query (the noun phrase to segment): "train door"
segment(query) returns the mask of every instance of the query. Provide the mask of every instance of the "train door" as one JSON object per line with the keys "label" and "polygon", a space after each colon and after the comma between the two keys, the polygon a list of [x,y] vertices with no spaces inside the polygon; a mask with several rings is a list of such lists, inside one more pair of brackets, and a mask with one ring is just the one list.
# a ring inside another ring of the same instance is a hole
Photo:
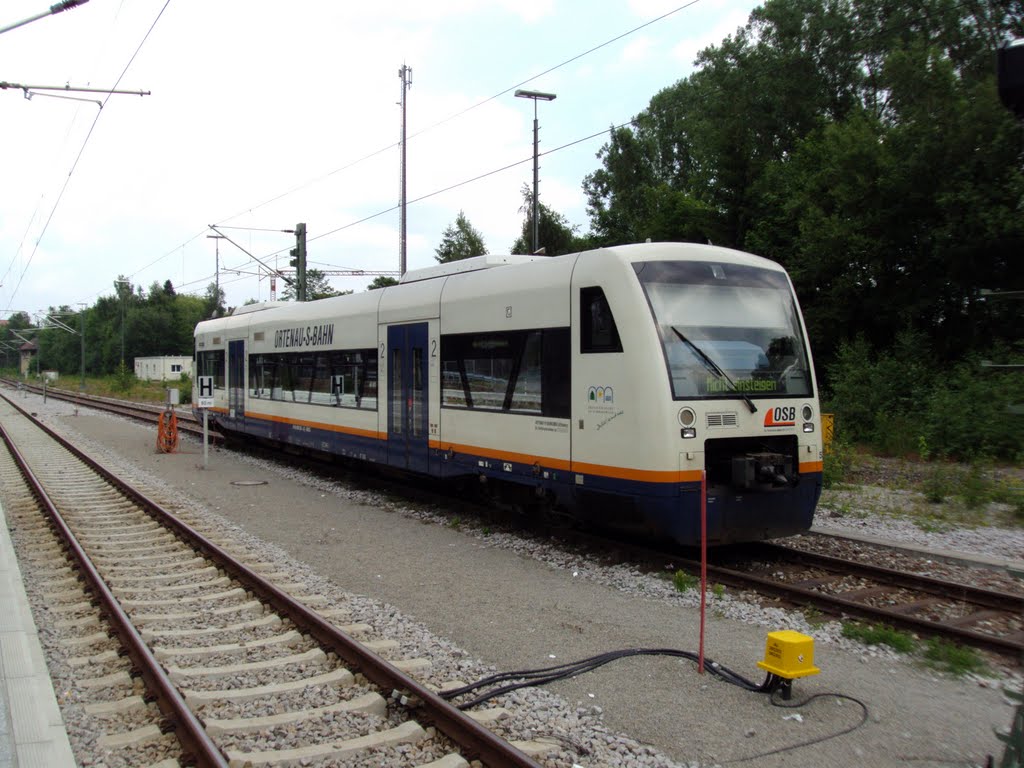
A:
{"label": "train door", "polygon": [[230,340],[228,354],[228,398],[229,418],[244,419],[244,402],[246,385],[245,378],[245,340]]}
{"label": "train door", "polygon": [[428,323],[389,326],[387,338],[388,352],[388,463],[392,466],[418,472],[428,472]]}

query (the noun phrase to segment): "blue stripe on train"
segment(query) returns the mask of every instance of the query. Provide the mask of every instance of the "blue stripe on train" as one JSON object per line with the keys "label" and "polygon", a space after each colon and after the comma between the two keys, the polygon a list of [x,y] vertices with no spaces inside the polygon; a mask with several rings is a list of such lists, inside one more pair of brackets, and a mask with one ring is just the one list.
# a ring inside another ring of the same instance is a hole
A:
{"label": "blue stripe on train", "polygon": [[[448,454],[436,448],[429,451],[429,474],[442,479],[477,475],[542,489],[553,494],[557,502],[587,524],[632,531],[674,540],[683,545],[697,545],[700,541],[700,483],[656,483],[612,478],[598,475],[581,475],[582,483],[576,480],[578,473],[511,462],[465,453]],[[821,473],[806,473],[795,487],[756,492],[739,493],[734,489],[710,489],[707,507],[707,535],[709,543],[721,544],[787,536],[809,529],[821,490]],[[267,420],[251,416],[237,420],[218,414],[215,421],[224,429],[334,455],[386,465],[388,445],[386,440]]]}

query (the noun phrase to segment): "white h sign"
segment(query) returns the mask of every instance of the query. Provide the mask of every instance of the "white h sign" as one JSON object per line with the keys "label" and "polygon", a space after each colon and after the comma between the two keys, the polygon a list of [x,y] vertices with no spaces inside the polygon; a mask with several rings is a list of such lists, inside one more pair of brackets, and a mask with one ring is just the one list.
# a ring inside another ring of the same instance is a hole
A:
{"label": "white h sign", "polygon": [[198,396],[196,404],[198,408],[210,408],[214,406],[214,385],[212,376],[198,376],[197,381]]}

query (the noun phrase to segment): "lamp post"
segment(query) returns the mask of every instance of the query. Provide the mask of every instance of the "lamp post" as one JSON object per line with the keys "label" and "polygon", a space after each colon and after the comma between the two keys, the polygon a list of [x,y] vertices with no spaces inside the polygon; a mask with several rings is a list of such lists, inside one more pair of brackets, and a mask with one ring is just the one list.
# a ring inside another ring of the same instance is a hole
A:
{"label": "lamp post", "polygon": [[539,130],[537,115],[537,100],[551,101],[556,98],[556,94],[529,90],[519,89],[514,92],[515,97],[526,98],[533,100],[534,106],[533,135],[533,185],[532,208],[532,231],[533,235],[532,250],[535,254],[539,249],[538,188],[539,175],[538,162],[538,152]]}

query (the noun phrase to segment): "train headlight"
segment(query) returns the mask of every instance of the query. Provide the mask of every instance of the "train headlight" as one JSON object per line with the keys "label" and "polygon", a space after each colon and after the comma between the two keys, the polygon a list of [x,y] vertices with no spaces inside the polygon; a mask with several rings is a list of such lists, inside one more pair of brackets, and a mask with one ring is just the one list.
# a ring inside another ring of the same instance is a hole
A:
{"label": "train headlight", "polygon": [[679,423],[682,427],[681,432],[681,437],[687,439],[696,437],[696,429],[695,425],[696,419],[696,415],[693,409],[688,407],[684,407],[679,412],[677,416]]}
{"label": "train headlight", "polygon": [[808,404],[804,404],[802,407],[801,414],[803,418],[804,422],[802,426],[802,431],[805,433],[812,433],[816,430],[812,420],[813,414],[813,408]]}
{"label": "train headlight", "polygon": [[678,420],[681,427],[692,427],[695,425],[696,415],[692,408],[684,407],[678,412]]}

